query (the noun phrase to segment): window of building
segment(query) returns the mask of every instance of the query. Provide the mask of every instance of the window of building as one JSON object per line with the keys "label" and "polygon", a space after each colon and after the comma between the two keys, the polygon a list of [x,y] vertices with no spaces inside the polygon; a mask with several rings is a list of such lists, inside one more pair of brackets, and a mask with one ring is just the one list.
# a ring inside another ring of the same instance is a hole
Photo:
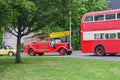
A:
{"label": "window of building", "polygon": [[92,22],[93,20],[93,16],[90,16],[85,18],[85,22]]}
{"label": "window of building", "polygon": [[106,21],[107,20],[115,19],[115,14],[106,14],[105,17]]}
{"label": "window of building", "polygon": [[104,20],[104,15],[98,15],[97,16],[96,15],[94,19],[96,19],[93,21],[99,21]]}

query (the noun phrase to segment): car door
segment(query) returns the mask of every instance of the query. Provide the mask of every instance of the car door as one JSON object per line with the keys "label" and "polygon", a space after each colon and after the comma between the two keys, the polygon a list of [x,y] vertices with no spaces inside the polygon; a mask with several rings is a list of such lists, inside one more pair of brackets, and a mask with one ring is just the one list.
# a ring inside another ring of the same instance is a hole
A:
{"label": "car door", "polygon": [[3,46],[0,46],[0,54],[5,54],[5,50]]}

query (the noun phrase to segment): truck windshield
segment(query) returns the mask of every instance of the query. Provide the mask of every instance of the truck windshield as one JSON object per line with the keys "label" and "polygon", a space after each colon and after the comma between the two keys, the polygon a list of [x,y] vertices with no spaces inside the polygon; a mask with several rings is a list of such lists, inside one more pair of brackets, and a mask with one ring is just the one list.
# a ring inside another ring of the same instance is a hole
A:
{"label": "truck windshield", "polygon": [[62,42],[60,39],[55,39],[55,43]]}

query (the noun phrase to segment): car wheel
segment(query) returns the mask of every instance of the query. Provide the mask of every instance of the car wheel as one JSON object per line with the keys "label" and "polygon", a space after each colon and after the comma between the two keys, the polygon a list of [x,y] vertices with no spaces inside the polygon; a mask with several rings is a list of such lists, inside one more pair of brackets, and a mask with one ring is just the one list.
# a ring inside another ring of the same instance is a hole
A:
{"label": "car wheel", "polygon": [[62,47],[59,51],[60,56],[61,55],[65,55],[66,54],[66,50],[63,48]]}
{"label": "car wheel", "polygon": [[31,56],[35,56],[36,54],[33,49],[29,49],[28,52],[29,55]]}
{"label": "car wheel", "polygon": [[14,56],[14,54],[11,50],[8,54],[10,56]]}

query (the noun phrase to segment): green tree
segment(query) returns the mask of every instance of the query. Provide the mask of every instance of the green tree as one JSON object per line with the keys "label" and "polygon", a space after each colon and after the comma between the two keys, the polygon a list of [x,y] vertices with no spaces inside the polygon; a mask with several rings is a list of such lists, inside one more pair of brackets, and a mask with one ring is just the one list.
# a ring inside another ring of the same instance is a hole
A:
{"label": "green tree", "polygon": [[3,33],[3,28],[0,28],[0,45],[2,45]]}
{"label": "green tree", "polygon": [[36,30],[36,27],[31,27],[35,24],[33,22],[36,16],[34,16],[35,14],[34,15],[36,8],[36,7],[34,3],[30,1],[26,0],[21,0],[23,1],[19,0],[12,0],[8,2],[8,6],[9,4],[12,9],[12,14],[13,18],[9,25],[9,26],[6,27],[7,32],[8,31],[17,37],[17,49],[16,58],[15,62],[18,63],[22,62],[21,61],[20,54],[20,47],[21,49],[20,45],[21,37],[35,30]]}
{"label": "green tree", "polygon": [[3,27],[9,25],[13,18],[12,14],[12,10],[10,9],[12,9],[10,5],[9,5],[7,1],[3,0],[0,0],[0,15],[1,13],[0,18],[0,26]]}
{"label": "green tree", "polygon": [[13,18],[12,13],[12,9],[10,5],[9,6],[8,1],[2,0],[0,0],[0,45],[2,45],[3,34],[4,32],[4,27],[9,25],[11,22]]}

